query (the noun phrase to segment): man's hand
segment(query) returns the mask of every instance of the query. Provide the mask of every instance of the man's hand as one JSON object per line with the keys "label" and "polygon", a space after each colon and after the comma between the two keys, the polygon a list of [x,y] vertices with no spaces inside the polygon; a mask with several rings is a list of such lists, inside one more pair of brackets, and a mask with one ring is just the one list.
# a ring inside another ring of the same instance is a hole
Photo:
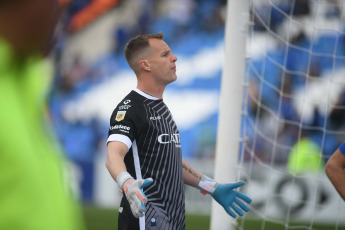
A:
{"label": "man's hand", "polygon": [[146,209],[145,205],[147,202],[147,198],[143,191],[143,188],[149,185],[153,182],[153,178],[135,180],[128,172],[122,172],[117,176],[116,180],[119,186],[124,193],[130,205],[131,210],[133,214],[136,218],[141,217],[143,216]]}
{"label": "man's hand", "polygon": [[218,184],[215,190],[212,194],[212,197],[221,205],[222,205],[226,212],[234,218],[236,218],[236,213],[235,215],[234,210],[239,216],[243,216],[244,212],[242,211],[248,212],[250,209],[245,203],[240,200],[241,199],[247,203],[251,203],[251,198],[250,198],[244,194],[238,191],[234,190],[235,189],[245,184],[244,182],[236,182],[238,183],[230,184]]}
{"label": "man's hand", "polygon": [[240,216],[243,216],[244,212],[243,211],[247,212],[251,209],[243,202],[251,203],[251,198],[240,192],[235,190],[237,188],[245,184],[244,182],[239,182],[231,184],[218,184],[217,182],[204,175],[199,183],[198,187],[201,191],[201,193],[205,194],[209,194],[221,205],[222,205],[226,212],[234,218],[237,216],[235,212]]}
{"label": "man's hand", "polygon": [[147,186],[153,182],[153,178],[135,180],[131,178],[127,180],[126,180],[122,187],[122,189],[125,194],[128,201],[130,205],[131,210],[133,214],[136,218],[141,217],[143,216],[146,209],[145,205],[147,202],[147,198],[142,189]]}

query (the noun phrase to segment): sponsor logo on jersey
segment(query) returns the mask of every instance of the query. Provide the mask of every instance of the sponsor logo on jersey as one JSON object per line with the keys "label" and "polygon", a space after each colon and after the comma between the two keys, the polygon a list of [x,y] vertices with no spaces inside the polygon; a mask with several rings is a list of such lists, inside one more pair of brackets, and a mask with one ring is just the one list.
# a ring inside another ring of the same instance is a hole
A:
{"label": "sponsor logo on jersey", "polygon": [[115,126],[111,126],[110,129],[111,130],[120,129],[124,130],[128,130],[129,132],[130,128],[131,127],[120,125],[113,125]]}
{"label": "sponsor logo on jersey", "polygon": [[156,116],[158,117],[153,116],[155,117],[150,117],[150,120],[160,120],[161,118],[161,116]]}
{"label": "sponsor logo on jersey", "polygon": [[126,100],[122,103],[126,105],[132,101],[130,100]]}
{"label": "sponsor logo on jersey", "polygon": [[132,106],[130,105],[123,105],[119,106],[119,109],[122,110],[126,110],[130,108]]}
{"label": "sponsor logo on jersey", "polygon": [[126,112],[127,111],[118,111],[115,119],[116,121],[120,121],[124,119]]}
{"label": "sponsor logo on jersey", "polygon": [[158,142],[162,144],[176,143],[175,144],[176,147],[181,147],[180,139],[180,135],[178,134],[162,134],[158,136]]}

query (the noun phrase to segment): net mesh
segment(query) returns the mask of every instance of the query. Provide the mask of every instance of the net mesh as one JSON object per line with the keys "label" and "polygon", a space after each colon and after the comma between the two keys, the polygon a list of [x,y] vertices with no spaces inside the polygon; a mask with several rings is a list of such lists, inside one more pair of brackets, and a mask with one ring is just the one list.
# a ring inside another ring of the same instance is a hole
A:
{"label": "net mesh", "polygon": [[247,181],[246,193],[253,197],[252,211],[241,220],[237,229],[248,229],[248,220],[253,219],[259,220],[255,229],[324,229],[317,226],[328,225],[327,229],[342,229],[345,225],[345,212],[344,203],[329,181],[324,172],[324,166],[330,156],[345,139],[345,56],[344,1],[298,0],[252,0],[250,8],[251,18],[248,36],[244,102],[243,107],[241,155],[238,173],[238,178]]}

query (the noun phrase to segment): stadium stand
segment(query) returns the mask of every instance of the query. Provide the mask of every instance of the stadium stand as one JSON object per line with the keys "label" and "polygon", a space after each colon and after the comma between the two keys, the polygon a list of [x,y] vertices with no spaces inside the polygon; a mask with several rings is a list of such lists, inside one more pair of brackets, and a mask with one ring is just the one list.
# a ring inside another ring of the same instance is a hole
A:
{"label": "stadium stand", "polygon": [[[188,6],[188,10],[179,13],[180,21],[176,19],[176,15],[172,12],[175,8],[169,10],[169,1],[154,1],[146,0],[147,7],[142,7],[137,23],[128,25],[120,25],[113,29],[114,49],[98,57],[94,63],[84,63],[76,57],[74,62],[66,71],[57,72],[56,81],[51,96],[51,110],[54,123],[60,139],[67,154],[71,159],[89,170],[96,155],[101,153],[107,134],[107,123],[97,117],[85,114],[86,119],[70,119],[64,113],[66,104],[73,102],[87,94],[92,89],[103,84],[129,68],[124,59],[122,52],[124,45],[129,38],[138,33],[152,33],[162,31],[165,35],[166,40],[176,55],[182,59],[177,65],[200,54],[200,49],[217,50],[217,45],[222,44],[224,37],[225,1],[190,0],[178,1]],[[281,40],[284,35],[285,14],[291,10],[291,5],[285,1],[281,1],[277,8],[270,8],[266,5],[260,5],[254,18],[255,25],[254,30],[260,34],[268,35],[269,28],[277,34],[269,34],[274,44],[273,48],[267,51],[265,56],[253,54],[252,65],[246,68],[253,81],[259,82],[259,78],[263,76],[262,102],[271,110],[278,110],[278,93],[284,84],[285,97],[280,111],[282,118],[291,121],[302,121],[298,109],[289,95],[295,94],[305,88],[306,80],[301,75],[307,73],[315,79],[327,77],[330,70],[344,72],[345,40],[344,34],[333,31],[325,31],[317,35],[317,39],[311,38],[308,31],[302,28],[290,39],[291,44],[288,48]],[[184,141],[183,152],[185,156],[194,157],[213,158],[217,123],[217,111],[193,128],[181,129],[181,135]],[[171,85],[168,89],[191,90],[220,90],[221,67],[209,77],[194,76],[189,83]],[[339,130],[345,128],[343,110],[335,109],[330,112],[330,116],[319,111],[316,107],[309,120],[304,120],[306,125],[318,127],[327,119],[327,125],[330,129]],[[295,17],[302,17],[306,20],[311,19],[309,1],[295,1],[293,12]],[[292,134],[297,128],[285,123],[283,130],[279,135],[279,141],[288,146],[293,146],[296,140]],[[337,136],[331,133],[327,133],[323,152],[326,160],[340,142]],[[133,3],[124,4],[118,1],[105,1],[103,9],[120,11],[127,7],[131,7]],[[71,2],[68,18],[78,15],[77,10],[85,8],[90,1],[84,0]],[[325,9],[322,24],[340,16],[336,7]],[[257,154],[265,161],[265,150],[273,147],[262,139],[262,144],[257,146]],[[308,133],[316,143],[320,143],[323,133],[316,131]],[[262,127],[267,127],[270,114],[263,111],[260,120]],[[277,160],[276,164],[286,164],[288,157],[289,151],[285,151]],[[342,89],[337,102],[338,106],[344,106],[345,98],[345,89]],[[82,197],[87,200],[92,200],[92,192],[86,191]],[[256,113],[255,105],[249,103],[249,111],[252,115]],[[72,36],[77,30],[73,32],[66,31],[64,42],[68,42],[68,36]],[[247,132],[250,137],[251,124],[246,124]],[[272,130],[266,128],[267,136],[272,135]],[[288,49],[287,58],[283,52]],[[71,26],[76,30],[81,26]],[[284,71],[287,76],[281,77]],[[259,90],[251,87],[254,92]],[[84,23],[75,23],[80,25]]]}

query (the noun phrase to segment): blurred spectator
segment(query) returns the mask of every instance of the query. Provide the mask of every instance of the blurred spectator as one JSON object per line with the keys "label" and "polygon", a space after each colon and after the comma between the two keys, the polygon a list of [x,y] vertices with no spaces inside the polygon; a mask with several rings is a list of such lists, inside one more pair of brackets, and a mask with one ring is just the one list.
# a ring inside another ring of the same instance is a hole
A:
{"label": "blurred spectator", "polygon": [[330,113],[329,118],[329,129],[334,130],[342,130],[344,129],[345,121],[345,89],[342,94],[339,97],[336,103]]}
{"label": "blurred spectator", "polygon": [[342,14],[342,3],[341,3],[337,0],[328,0],[327,10],[326,13],[326,17],[329,18],[340,18]]}
{"label": "blurred spectator", "polygon": [[295,107],[294,108],[293,99],[293,94],[294,96],[292,81],[292,76],[289,74],[285,74],[285,75],[282,80],[283,81],[282,86],[281,105],[280,111],[280,115],[284,120],[293,121],[300,121],[300,119]]}
{"label": "blurred spectator", "polygon": [[293,8],[292,14],[295,16],[304,16],[309,14],[310,12],[310,1],[308,0],[299,0],[297,1],[292,1],[291,4],[294,4],[292,10]]}
{"label": "blurred spectator", "polygon": [[115,39],[114,45],[115,43],[114,52],[117,54],[122,55],[124,50],[125,45],[128,39],[130,31],[129,32],[127,26],[120,26],[115,30],[114,35],[114,41]]}
{"label": "blurred spectator", "polygon": [[63,156],[59,151],[46,119],[45,92],[50,74],[47,70],[47,63],[39,54],[42,47],[52,47],[46,45],[51,39],[58,16],[58,7],[56,1],[26,0],[6,0],[0,2],[0,104],[2,108],[0,112],[0,125],[2,129],[0,137],[0,166],[1,170],[0,179],[0,229],[43,230],[51,229],[58,230],[75,230],[84,229],[79,208],[72,194],[65,170],[66,165]]}
{"label": "blurred spectator", "polygon": [[291,8],[290,4],[284,1],[279,1],[281,2],[275,2],[277,3],[271,5],[267,4],[263,4],[259,2],[255,4],[254,2],[254,12],[251,8],[251,13],[254,20],[254,29],[260,31],[266,31],[271,30],[275,32],[277,31],[279,25],[283,22],[286,17],[284,14],[290,15],[290,8]]}
{"label": "blurred spectator", "polygon": [[296,175],[304,173],[317,173],[324,169],[324,162],[321,156],[322,152],[320,148],[308,135],[307,131],[302,129],[300,139],[296,141],[296,142],[292,148],[289,157],[287,164],[288,171],[293,175]]}
{"label": "blurred spectator", "polygon": [[[194,11],[196,7],[194,0],[164,0],[159,3],[159,12],[158,17],[165,17],[168,21],[174,25],[175,31],[174,38],[178,38],[181,35],[183,35],[191,24]],[[168,37],[170,36],[165,36]]]}
{"label": "blurred spectator", "polygon": [[66,93],[69,92],[74,89],[74,88],[86,75],[87,71],[86,67],[83,63],[80,56],[78,54],[76,57],[75,56],[71,65],[66,72],[62,75],[61,84],[61,90]]}
{"label": "blurred spectator", "polygon": [[200,30],[211,32],[219,29],[224,28],[226,17],[226,1],[212,1],[199,0],[197,3],[198,7],[196,11],[193,25],[199,25]]}

